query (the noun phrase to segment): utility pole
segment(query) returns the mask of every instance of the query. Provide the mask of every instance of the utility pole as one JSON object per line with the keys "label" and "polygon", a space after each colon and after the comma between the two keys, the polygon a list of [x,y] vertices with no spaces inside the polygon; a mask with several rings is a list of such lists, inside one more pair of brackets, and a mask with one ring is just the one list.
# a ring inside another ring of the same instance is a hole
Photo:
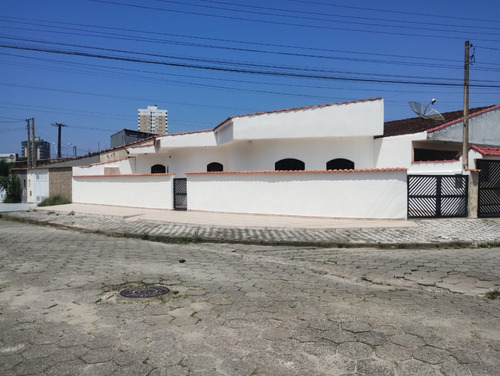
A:
{"label": "utility pole", "polygon": [[465,45],[464,73],[464,87],[463,118],[463,139],[462,162],[462,170],[467,172],[468,168],[468,159],[469,137],[468,127],[469,109],[469,76],[470,54],[470,42],[466,40]]}
{"label": "utility pole", "polygon": [[33,118],[31,118],[32,130],[32,145],[31,143],[32,151],[32,167],[35,168],[36,166],[37,155],[36,151],[35,132],[35,119]]}
{"label": "utility pole", "polygon": [[59,123],[54,123],[51,125],[58,127],[58,145],[57,158],[61,158],[61,128],[63,127],[67,127],[67,125]]}
{"label": "utility pole", "polygon": [[26,156],[27,164],[28,169],[31,168],[31,145],[30,126],[30,120],[32,119],[26,119],[27,125],[27,140],[25,156]]}

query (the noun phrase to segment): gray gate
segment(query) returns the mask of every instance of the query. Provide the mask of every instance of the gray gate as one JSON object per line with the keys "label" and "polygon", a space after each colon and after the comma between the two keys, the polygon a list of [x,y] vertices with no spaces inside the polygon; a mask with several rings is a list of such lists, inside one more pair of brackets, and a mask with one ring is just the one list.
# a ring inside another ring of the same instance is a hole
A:
{"label": "gray gate", "polygon": [[175,178],[173,179],[174,189],[174,210],[187,210],[187,179],[185,178]]}
{"label": "gray gate", "polygon": [[464,175],[408,175],[408,218],[431,218],[454,217],[466,217],[468,212],[468,177]]}
{"label": "gray gate", "polygon": [[479,175],[478,210],[478,217],[500,217],[500,161],[486,160],[478,160],[476,165],[478,169],[480,169]]}

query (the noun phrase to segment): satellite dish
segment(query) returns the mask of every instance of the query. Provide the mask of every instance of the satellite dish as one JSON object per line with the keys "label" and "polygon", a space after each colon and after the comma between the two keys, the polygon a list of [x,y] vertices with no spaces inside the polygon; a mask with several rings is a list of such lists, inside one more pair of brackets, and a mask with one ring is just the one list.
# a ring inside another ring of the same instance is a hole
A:
{"label": "satellite dish", "polygon": [[444,117],[436,110],[432,108],[429,108],[430,105],[435,103],[436,99],[432,99],[426,106],[425,104],[418,102],[410,101],[409,103],[409,107],[420,117],[424,119],[429,119],[437,122],[440,121],[444,121]]}

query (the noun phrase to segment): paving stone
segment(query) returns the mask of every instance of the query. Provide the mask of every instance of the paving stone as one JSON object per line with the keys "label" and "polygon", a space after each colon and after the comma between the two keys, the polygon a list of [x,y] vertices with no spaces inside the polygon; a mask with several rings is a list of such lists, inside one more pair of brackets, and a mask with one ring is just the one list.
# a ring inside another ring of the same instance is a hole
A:
{"label": "paving stone", "polygon": [[378,357],[387,361],[400,362],[411,359],[412,357],[412,351],[406,347],[390,343],[387,343],[380,346],[377,346],[375,350]]}
{"label": "paving stone", "polygon": [[76,360],[61,362],[56,363],[45,371],[45,374],[48,376],[78,375],[85,367],[86,365],[82,360]]}
{"label": "paving stone", "polygon": [[440,364],[451,360],[451,356],[448,352],[434,347],[424,346],[414,350],[412,354],[415,359],[431,364]]}
{"label": "paving stone", "polygon": [[358,361],[356,369],[358,373],[362,375],[377,376],[390,376],[395,375],[394,367],[390,363],[383,360],[373,359],[363,359]]}
{"label": "paving stone", "polygon": [[398,376],[416,376],[414,375],[423,376],[436,376],[436,371],[431,365],[414,360],[410,360],[396,367],[396,371]]}
{"label": "paving stone", "polygon": [[409,348],[413,348],[425,345],[425,342],[421,338],[411,334],[399,334],[391,337],[390,336],[390,341],[395,344],[398,345]]}
{"label": "paving stone", "polygon": [[20,355],[16,354],[7,354],[9,355],[2,354],[0,358],[0,370],[4,371],[9,370],[23,361],[23,359]]}
{"label": "paving stone", "polygon": [[338,354],[339,354],[350,359],[357,360],[371,357],[373,351],[372,347],[363,343],[357,342],[347,342],[339,345],[338,348]]}
{"label": "paving stone", "polygon": [[[0,374],[65,374],[120,375],[137,374],[194,376],[241,374],[302,376],[358,374],[434,375],[460,373],[467,367],[473,375],[495,374],[500,366],[497,342],[500,301],[490,301],[477,296],[450,293],[436,287],[429,288],[409,281],[402,287],[400,279],[391,277],[391,270],[414,271],[424,278],[439,277],[431,273],[449,273],[456,279],[485,276],[496,284],[499,280],[500,254],[497,249],[384,249],[277,246],[236,244],[165,244],[126,238],[116,238],[5,221],[0,218],[0,279],[10,281],[2,284],[0,326],[0,366],[11,368]],[[155,284],[160,282],[178,292],[165,299],[126,300],[115,296],[120,289],[134,281]],[[88,218],[95,226],[131,232],[138,223],[125,222],[124,227],[113,218],[106,222]],[[353,237],[354,241],[390,234],[385,230],[340,231]],[[449,221],[446,226],[430,221],[416,227],[445,232],[460,222]],[[277,230],[266,233],[268,239],[295,237],[298,232]],[[262,236],[263,232],[227,229],[235,237]],[[362,281],[364,275],[371,275],[385,284],[378,285]],[[303,231],[312,242],[317,233]],[[409,235],[404,229],[398,235],[400,239]],[[188,230],[180,225],[176,230],[180,234]],[[160,234],[164,227],[158,226],[154,230]],[[148,228],[148,223],[142,223],[140,229]],[[37,272],[29,273],[31,265]]]}

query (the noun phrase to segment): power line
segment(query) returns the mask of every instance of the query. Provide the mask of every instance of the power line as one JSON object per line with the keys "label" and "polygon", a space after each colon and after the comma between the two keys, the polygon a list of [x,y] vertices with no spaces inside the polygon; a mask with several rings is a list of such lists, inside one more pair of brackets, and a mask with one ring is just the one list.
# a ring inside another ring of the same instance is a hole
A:
{"label": "power line", "polygon": [[[500,30],[500,28],[493,27],[460,25],[452,24],[435,23],[422,21],[380,19],[381,18],[354,16],[349,15],[331,14],[307,11],[302,9],[298,10],[271,7],[267,7],[229,2],[209,0],[199,0],[206,3],[219,4],[225,5],[224,7],[212,6],[169,0],[155,0],[158,2],[196,7],[249,14],[254,14],[268,16],[289,18],[305,20],[330,22],[369,26],[398,28],[405,29],[421,29],[424,25],[431,26],[435,26],[461,28],[467,29],[459,32],[464,32],[471,33],[470,29]],[[342,21],[337,18],[346,19],[389,22],[397,23],[402,25],[376,24],[364,22]],[[456,32],[442,29],[437,29],[426,27],[426,31],[451,32]],[[244,10],[228,8],[228,6],[232,7],[236,6],[246,8]],[[477,32],[477,34],[492,35],[497,35],[497,33],[491,33]],[[307,17],[303,15],[311,15],[315,17]],[[408,24],[414,24],[418,26],[408,26]],[[288,15],[284,13],[291,13],[295,15]],[[256,9],[260,11],[248,10],[250,9]],[[268,11],[278,12],[272,14]],[[316,17],[321,15],[321,18]]]}
{"label": "power line", "polygon": [[[4,48],[58,54],[121,61],[186,68],[236,73],[243,73],[257,75],[283,77],[304,78],[309,79],[332,80],[358,82],[365,82],[396,84],[418,85],[431,86],[452,86],[461,87],[462,83],[402,80],[390,79],[376,79],[349,77],[335,76],[320,74],[309,74],[297,72],[272,71],[258,70],[245,68],[223,67],[210,65],[181,63],[153,60],[148,60],[139,58],[107,55],[87,52],[45,48],[0,44],[0,48]],[[475,87],[500,88],[500,85],[484,84],[477,83],[469,86]]]}
{"label": "power line", "polygon": [[[81,48],[98,50],[99,51],[114,52],[136,55],[142,55],[176,60],[185,61],[193,61],[197,63],[204,63],[219,64],[224,66],[231,65],[246,67],[256,68],[277,69],[293,71],[323,73],[332,73],[359,76],[390,77],[406,78],[406,75],[384,74],[371,73],[354,71],[343,71],[328,69],[324,69],[308,67],[299,67],[280,65],[263,64],[248,62],[243,62],[231,60],[222,60],[207,58],[200,58],[180,56],[157,54],[150,53],[98,47],[72,44],[66,43],[56,43],[47,41],[5,36],[0,36],[0,38],[9,39],[47,44],[56,44],[60,46]],[[439,77],[440,78],[433,77],[417,76],[413,75],[414,78],[435,80],[457,80],[457,82],[461,82],[459,79]],[[81,52],[69,51],[78,55]],[[230,67],[227,70],[235,69],[239,69]],[[483,82],[491,82],[491,80],[486,80]],[[36,47],[26,47],[36,49]],[[480,83],[480,80],[475,81]]]}
{"label": "power line", "polygon": [[[157,39],[151,38],[150,35],[156,35],[161,36],[218,42],[257,46],[270,47],[273,51],[265,50],[255,50],[261,52],[270,53],[276,50],[276,48],[281,48],[304,51],[313,51],[325,53],[361,55],[362,56],[376,56],[388,58],[399,58],[415,60],[432,61],[454,63],[462,64],[462,61],[458,59],[447,59],[432,57],[424,57],[416,55],[412,56],[407,55],[380,53],[352,51],[304,46],[269,43],[244,41],[231,39],[216,38],[158,32],[150,30],[143,30],[124,28],[109,27],[85,24],[69,23],[58,21],[48,21],[33,19],[23,19],[12,17],[4,17],[0,16],[0,20],[7,22],[13,22],[25,25],[26,21],[31,25],[35,25],[45,27],[58,28],[66,31],[71,30],[83,30],[74,27],[76,26],[86,28],[102,30],[112,30],[122,32],[129,32],[148,35],[148,37],[142,37],[141,40],[162,41]],[[94,31],[90,31],[98,36],[103,35],[116,36],[120,36],[123,34],[109,33],[98,33]],[[214,46],[218,48],[232,48],[224,46]],[[56,25],[66,25],[70,27],[56,26]],[[193,46],[202,45],[196,42]],[[203,45],[211,48],[214,45]],[[319,55],[328,58],[333,56]],[[44,22],[50,23],[46,26]],[[241,50],[246,51],[246,49]]]}
{"label": "power line", "polygon": [[401,11],[390,9],[384,9],[364,7],[357,6],[341,5],[314,1],[296,0],[286,0],[292,2],[306,4],[320,5],[324,6],[340,8],[358,10],[379,12],[397,14],[401,14],[413,16],[417,15],[420,16],[444,19],[455,19],[459,20],[468,21],[489,22],[497,24],[499,19],[492,20],[484,19],[478,19],[470,17],[460,17],[448,15],[444,16],[435,14],[427,13],[411,12]]}
{"label": "power line", "polygon": [[[87,36],[103,38],[115,40],[119,39],[129,41],[138,41],[162,44],[169,44],[179,46],[222,50],[253,53],[273,55],[283,56],[300,57],[325,60],[341,61],[364,62],[374,64],[403,65],[435,68],[462,69],[462,67],[457,60],[456,65],[432,63],[421,63],[414,61],[406,61],[396,60],[360,58],[340,56],[329,56],[325,55],[290,52],[273,50],[273,51],[258,49],[233,47],[231,46],[224,46],[202,43],[195,43],[152,38],[143,37],[127,36],[113,34],[105,35],[87,34],[80,32],[56,31],[28,28],[16,28],[24,31],[43,32],[68,35]],[[496,65],[500,66],[500,64],[491,64]]]}
{"label": "power line", "polygon": [[[306,24],[283,22],[279,22],[275,20],[265,20],[252,18],[233,16],[229,16],[218,14],[212,14],[190,11],[184,11],[176,9],[166,8],[123,3],[106,0],[90,0],[90,1],[112,5],[126,7],[130,7],[138,9],[146,9],[151,10],[193,15],[218,18],[239,21],[246,21],[258,23],[286,26],[299,27],[324,30],[335,30],[353,32],[358,32],[374,34],[380,34],[397,36],[422,37],[437,39],[447,39],[462,40],[467,36],[450,36],[431,34],[424,34],[383,31],[381,30],[348,28],[344,27],[325,26],[316,24]],[[500,42],[500,40],[475,37],[474,39],[476,40],[492,42]],[[199,5],[188,4],[193,6],[197,6]]]}

